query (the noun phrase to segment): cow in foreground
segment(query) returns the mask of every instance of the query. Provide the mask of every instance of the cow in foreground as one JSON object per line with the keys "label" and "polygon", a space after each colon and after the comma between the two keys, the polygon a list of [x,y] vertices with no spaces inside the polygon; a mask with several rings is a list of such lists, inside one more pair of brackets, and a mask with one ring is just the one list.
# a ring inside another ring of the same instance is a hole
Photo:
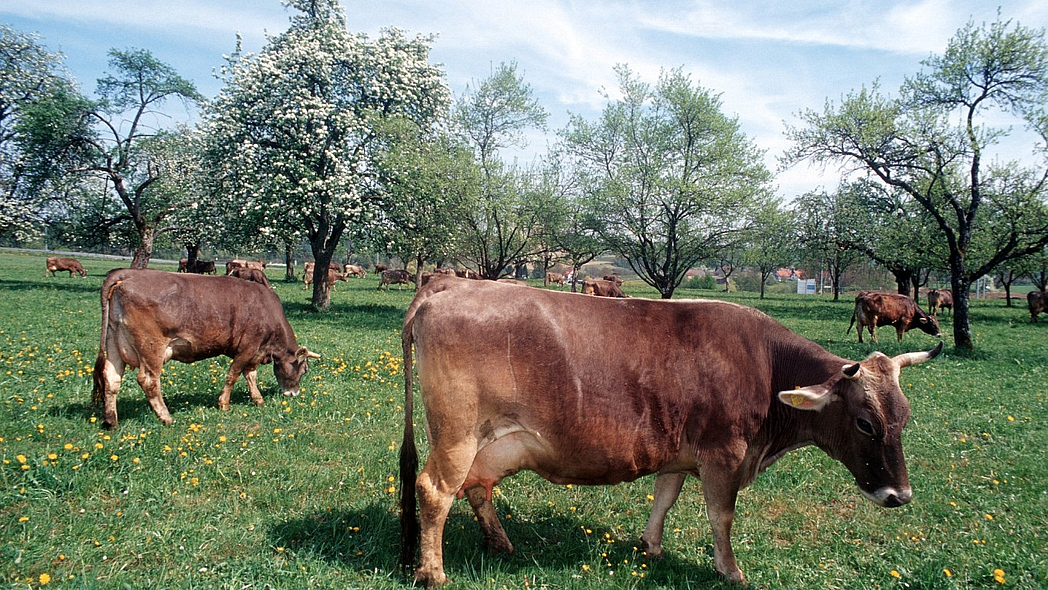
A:
{"label": "cow in foreground", "polygon": [[472,283],[449,277],[421,288],[406,312],[402,335],[404,367],[411,367],[414,348],[431,454],[418,475],[413,421],[413,376],[405,370],[405,430],[400,455],[403,564],[413,564],[421,525],[421,551],[415,579],[431,588],[446,582],[442,556],[444,524],[455,497],[465,497],[477,516],[487,547],[507,553],[514,551],[492,504],[492,488],[504,478],[526,468],[557,484],[614,484],[656,473],[653,509],[640,541],[649,555],[661,555],[665,516],[679,495],[687,473],[700,478],[713,533],[715,569],[728,580],[743,582],[729,539],[738,491],[788,451],[813,443],[849,468],[861,493],[881,507],[902,506],[912,498],[900,436],[911,412],[898,383],[900,369],[932,359],[942,348],[890,357],[875,352],[859,363],[840,358],[754,309],[720,301],[659,301],[636,298],[612,300],[539,289],[521,289],[493,282]]}
{"label": "cow in foreground", "polygon": [[1044,291],[1032,291],[1027,294],[1027,301],[1031,319],[1030,322],[1037,322],[1037,316],[1043,312],[1048,312],[1048,292]]}
{"label": "cow in foreground", "polygon": [[218,402],[219,409],[230,410],[230,391],[241,374],[247,381],[252,401],[260,405],[264,403],[257,384],[257,366],[272,362],[278,384],[285,395],[298,395],[300,378],[307,371],[307,359],[320,357],[298,344],[277,297],[272,290],[256,283],[226,276],[183,275],[153,270],[113,269],[106,275],[101,292],[102,316],[100,346],[94,369],[93,403],[104,403],[104,427],[117,427],[117,396],[126,367],[139,367],[137,379],[157,417],[167,425],[173,421],[161,395],[161,374],[164,363],[171,359],[187,363],[222,355],[232,358]]}
{"label": "cow in foreground", "polygon": [[57,271],[68,271],[71,278],[75,272],[82,278],[86,277],[87,273],[79,261],[74,258],[64,257],[47,257],[45,263],[45,277],[50,276],[54,276]]}
{"label": "cow in foreground", "polygon": [[627,297],[622,291],[618,284],[612,281],[603,279],[591,279],[587,278],[582,281],[582,294],[593,295],[603,297],[623,298]]}
{"label": "cow in foreground", "polygon": [[948,289],[934,289],[927,292],[928,309],[931,315],[935,317],[940,309],[948,310],[952,313],[953,301],[952,292]]}
{"label": "cow in foreground", "polygon": [[921,310],[912,299],[904,295],[863,291],[856,296],[854,309],[850,324],[846,333],[850,332],[852,325],[857,324],[858,342],[863,342],[863,330],[868,329],[873,342],[877,343],[876,328],[881,326],[890,325],[895,327],[897,334],[897,340],[901,342],[905,332],[916,327],[930,335],[941,338],[941,331],[937,319]]}

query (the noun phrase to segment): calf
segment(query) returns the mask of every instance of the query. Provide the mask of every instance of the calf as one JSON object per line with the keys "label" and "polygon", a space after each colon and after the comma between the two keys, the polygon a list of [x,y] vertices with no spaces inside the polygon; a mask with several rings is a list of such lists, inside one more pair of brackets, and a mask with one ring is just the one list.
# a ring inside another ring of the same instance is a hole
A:
{"label": "calf", "polygon": [[949,310],[952,315],[953,299],[951,290],[947,289],[936,289],[928,291],[927,298],[929,311],[933,317],[936,316],[939,309]]}
{"label": "calf", "polygon": [[50,276],[55,276],[56,271],[68,271],[71,278],[75,272],[82,278],[88,275],[79,261],[73,258],[65,257],[47,257],[45,264],[45,277]]}
{"label": "calf", "polygon": [[137,379],[157,417],[167,425],[173,421],[161,395],[161,374],[164,363],[171,359],[186,363],[223,355],[232,359],[218,402],[219,409],[229,410],[231,389],[241,374],[248,384],[252,401],[260,405],[264,402],[257,384],[257,366],[272,362],[278,384],[285,395],[298,395],[300,378],[307,371],[307,359],[320,357],[298,344],[277,297],[272,290],[253,282],[226,276],[183,275],[153,270],[114,269],[107,274],[101,289],[102,316],[100,346],[94,369],[93,403],[104,405],[104,427],[117,427],[117,396],[126,367],[139,367]]}
{"label": "calf", "polygon": [[346,276],[352,276],[361,278],[365,278],[367,273],[365,269],[361,265],[349,264],[348,263],[344,265],[343,272]]}
{"label": "calf", "polygon": [[1031,291],[1027,296],[1028,306],[1031,318],[1031,322],[1037,322],[1037,316],[1043,312],[1048,312],[1048,292],[1044,291]]}
{"label": "calf", "polygon": [[[900,434],[910,419],[910,406],[899,385],[900,369],[932,359],[943,348],[891,357],[875,352],[859,363],[836,356],[754,309],[719,301],[660,301],[637,298],[612,300],[541,289],[522,289],[492,281],[468,282],[451,277],[432,281],[417,293],[404,318],[402,340],[405,393],[404,435],[400,458],[401,488],[402,564],[413,564],[421,531],[421,551],[415,580],[430,587],[445,583],[443,529],[455,497],[465,497],[475,514],[489,550],[514,551],[492,503],[492,488],[523,468],[557,484],[607,485],[655,474],[653,510],[641,538],[644,552],[661,555],[665,519],[689,474],[699,477],[712,530],[715,570],[729,581],[745,582],[729,541],[738,492],[790,450],[814,444],[848,468],[861,494],[883,508],[902,506],[913,498]],[[420,474],[414,433],[413,346],[430,453]]]}
{"label": "calf", "polygon": [[863,291],[856,296],[854,309],[850,324],[846,333],[850,332],[851,326],[857,323],[858,341],[863,343],[863,330],[868,329],[873,341],[878,343],[875,328],[890,324],[896,328],[897,340],[901,342],[904,333],[910,329],[917,328],[935,337],[941,337],[941,332],[936,318],[922,311],[910,297],[898,294],[869,292]]}

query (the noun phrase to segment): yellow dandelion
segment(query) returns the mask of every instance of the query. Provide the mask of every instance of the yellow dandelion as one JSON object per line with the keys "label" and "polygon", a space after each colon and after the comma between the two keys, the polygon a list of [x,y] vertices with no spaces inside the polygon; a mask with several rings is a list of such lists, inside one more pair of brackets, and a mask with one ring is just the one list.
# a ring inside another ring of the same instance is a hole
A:
{"label": "yellow dandelion", "polygon": [[952,572],[948,568],[944,568],[943,571],[944,575],[947,577],[952,577]]}
{"label": "yellow dandelion", "polygon": [[896,570],[891,570],[890,575],[895,578],[897,579],[901,578],[901,573]]}
{"label": "yellow dandelion", "polygon": [[590,570],[590,566],[587,564],[583,564],[582,566],[582,570],[587,572]]}
{"label": "yellow dandelion", "polygon": [[1005,572],[1001,569],[998,568],[993,571],[995,581],[996,581],[1000,584],[1005,584]]}
{"label": "yellow dandelion", "polygon": [[50,583],[51,579],[50,575],[46,573],[42,573],[39,577],[39,582],[40,586],[44,586]]}

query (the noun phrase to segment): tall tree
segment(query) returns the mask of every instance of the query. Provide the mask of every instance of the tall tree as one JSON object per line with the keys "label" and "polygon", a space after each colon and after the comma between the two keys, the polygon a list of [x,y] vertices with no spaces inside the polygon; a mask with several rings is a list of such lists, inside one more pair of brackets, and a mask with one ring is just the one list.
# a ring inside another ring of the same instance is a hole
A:
{"label": "tall tree", "polygon": [[795,261],[797,240],[796,229],[797,221],[792,211],[784,209],[778,200],[770,200],[765,206],[756,212],[755,225],[746,237],[743,261],[748,265],[756,268],[760,276],[760,298],[764,299],[766,283],[774,272]]}
{"label": "tall tree", "polygon": [[[955,306],[953,328],[955,346],[970,349],[974,347],[969,310],[969,289],[973,282],[1005,261],[1041,250],[1048,242],[1048,226],[1043,215],[1027,213],[1045,208],[1048,166],[1025,167],[1015,162],[987,165],[985,158],[1012,129],[1010,125],[995,126],[1001,110],[1032,131],[1035,140],[1034,153],[1048,154],[1048,120],[1043,107],[1048,101],[1048,51],[1043,30],[1032,30],[1002,20],[980,27],[970,22],[950,40],[944,54],[923,61],[924,71],[904,82],[898,99],[883,97],[876,86],[847,94],[838,106],[828,102],[821,112],[808,110],[800,114],[804,126],[788,128],[787,136],[795,143],[784,159],[788,162],[844,163],[853,170],[862,170],[913,199],[934,221],[940,241],[945,244]],[[997,247],[979,251],[972,246],[981,231],[998,234]],[[992,194],[1000,213],[990,225],[985,209]],[[997,192],[990,187],[1010,187]]]}
{"label": "tall tree", "polygon": [[52,204],[63,199],[70,187],[70,180],[66,177],[65,146],[54,136],[57,132],[63,137],[69,134],[71,129],[87,132],[80,116],[88,103],[79,93],[63,65],[61,54],[47,52],[39,43],[36,36],[22,33],[0,24],[0,238],[12,238],[22,241],[38,236],[47,220]]}
{"label": "tall tree", "polygon": [[244,230],[279,240],[296,233],[306,237],[316,262],[312,303],[315,309],[327,309],[331,297],[326,270],[348,227],[379,223],[374,210],[381,191],[375,164],[389,146],[390,129],[397,129],[403,119],[425,128],[446,109],[449,98],[440,68],[428,62],[431,37],[408,38],[398,29],[384,29],[376,40],[347,31],[344,13],[337,0],[287,0],[286,5],[298,11],[286,32],[271,38],[257,56],[234,52],[223,72],[225,84],[209,110],[210,138],[209,160],[232,209],[245,219]]}
{"label": "tall tree", "polygon": [[752,220],[754,207],[770,196],[770,174],[761,161],[763,155],[741,131],[737,120],[722,114],[720,97],[698,86],[679,69],[662,73],[655,88],[641,81],[624,65],[617,70],[622,98],[608,102],[599,121],[592,124],[575,115],[562,135],[566,151],[590,182],[586,192],[593,201],[592,210],[601,213],[597,223],[602,239],[616,252],[626,258],[633,270],[665,299],[670,298],[690,267],[738,241]]}
{"label": "tall tree", "polygon": [[518,72],[515,63],[502,63],[488,78],[468,88],[456,103],[452,114],[454,126],[472,148],[480,163],[481,177],[477,205],[464,221],[465,229],[462,256],[476,266],[483,277],[492,279],[500,277],[507,266],[533,254],[531,240],[541,229],[541,207],[535,207],[527,194],[537,187],[533,173],[506,164],[499,156],[499,150],[510,147],[523,147],[527,145],[525,131],[534,128],[544,128],[548,115],[535,98],[532,89]]}

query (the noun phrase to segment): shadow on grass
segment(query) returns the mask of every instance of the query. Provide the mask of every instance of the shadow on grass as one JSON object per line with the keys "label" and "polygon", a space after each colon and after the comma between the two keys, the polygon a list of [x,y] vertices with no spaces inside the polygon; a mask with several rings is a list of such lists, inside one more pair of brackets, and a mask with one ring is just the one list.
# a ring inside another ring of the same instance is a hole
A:
{"label": "shadow on grass", "polygon": [[100,280],[92,282],[90,275],[84,279],[77,277],[56,277],[39,280],[24,280],[0,279],[0,290],[13,291],[39,292],[48,290],[72,293],[91,293],[98,294],[100,287]]}
{"label": "shadow on grass", "polygon": [[[656,584],[675,586],[694,584],[704,587],[729,587],[713,568],[712,558],[700,564],[682,559],[670,552],[657,559],[646,556],[639,549],[639,538],[616,540],[616,531],[587,525],[571,515],[546,513],[522,522],[505,521],[506,532],[516,548],[513,555],[491,553],[484,549],[482,535],[471,511],[457,501],[448,518],[445,528],[444,567],[451,580],[499,578],[516,580],[523,574],[533,573],[536,568],[549,571],[551,579],[582,575],[584,563],[594,575],[608,575],[606,570],[621,570],[617,575],[629,580],[631,568]],[[412,570],[402,570],[399,564],[400,534],[399,515],[390,510],[388,504],[371,502],[361,509],[323,512],[278,523],[270,528],[268,535],[273,545],[316,557],[359,572],[384,572],[397,576],[404,584],[412,584]],[[706,555],[712,555],[712,545],[704,547]]]}

